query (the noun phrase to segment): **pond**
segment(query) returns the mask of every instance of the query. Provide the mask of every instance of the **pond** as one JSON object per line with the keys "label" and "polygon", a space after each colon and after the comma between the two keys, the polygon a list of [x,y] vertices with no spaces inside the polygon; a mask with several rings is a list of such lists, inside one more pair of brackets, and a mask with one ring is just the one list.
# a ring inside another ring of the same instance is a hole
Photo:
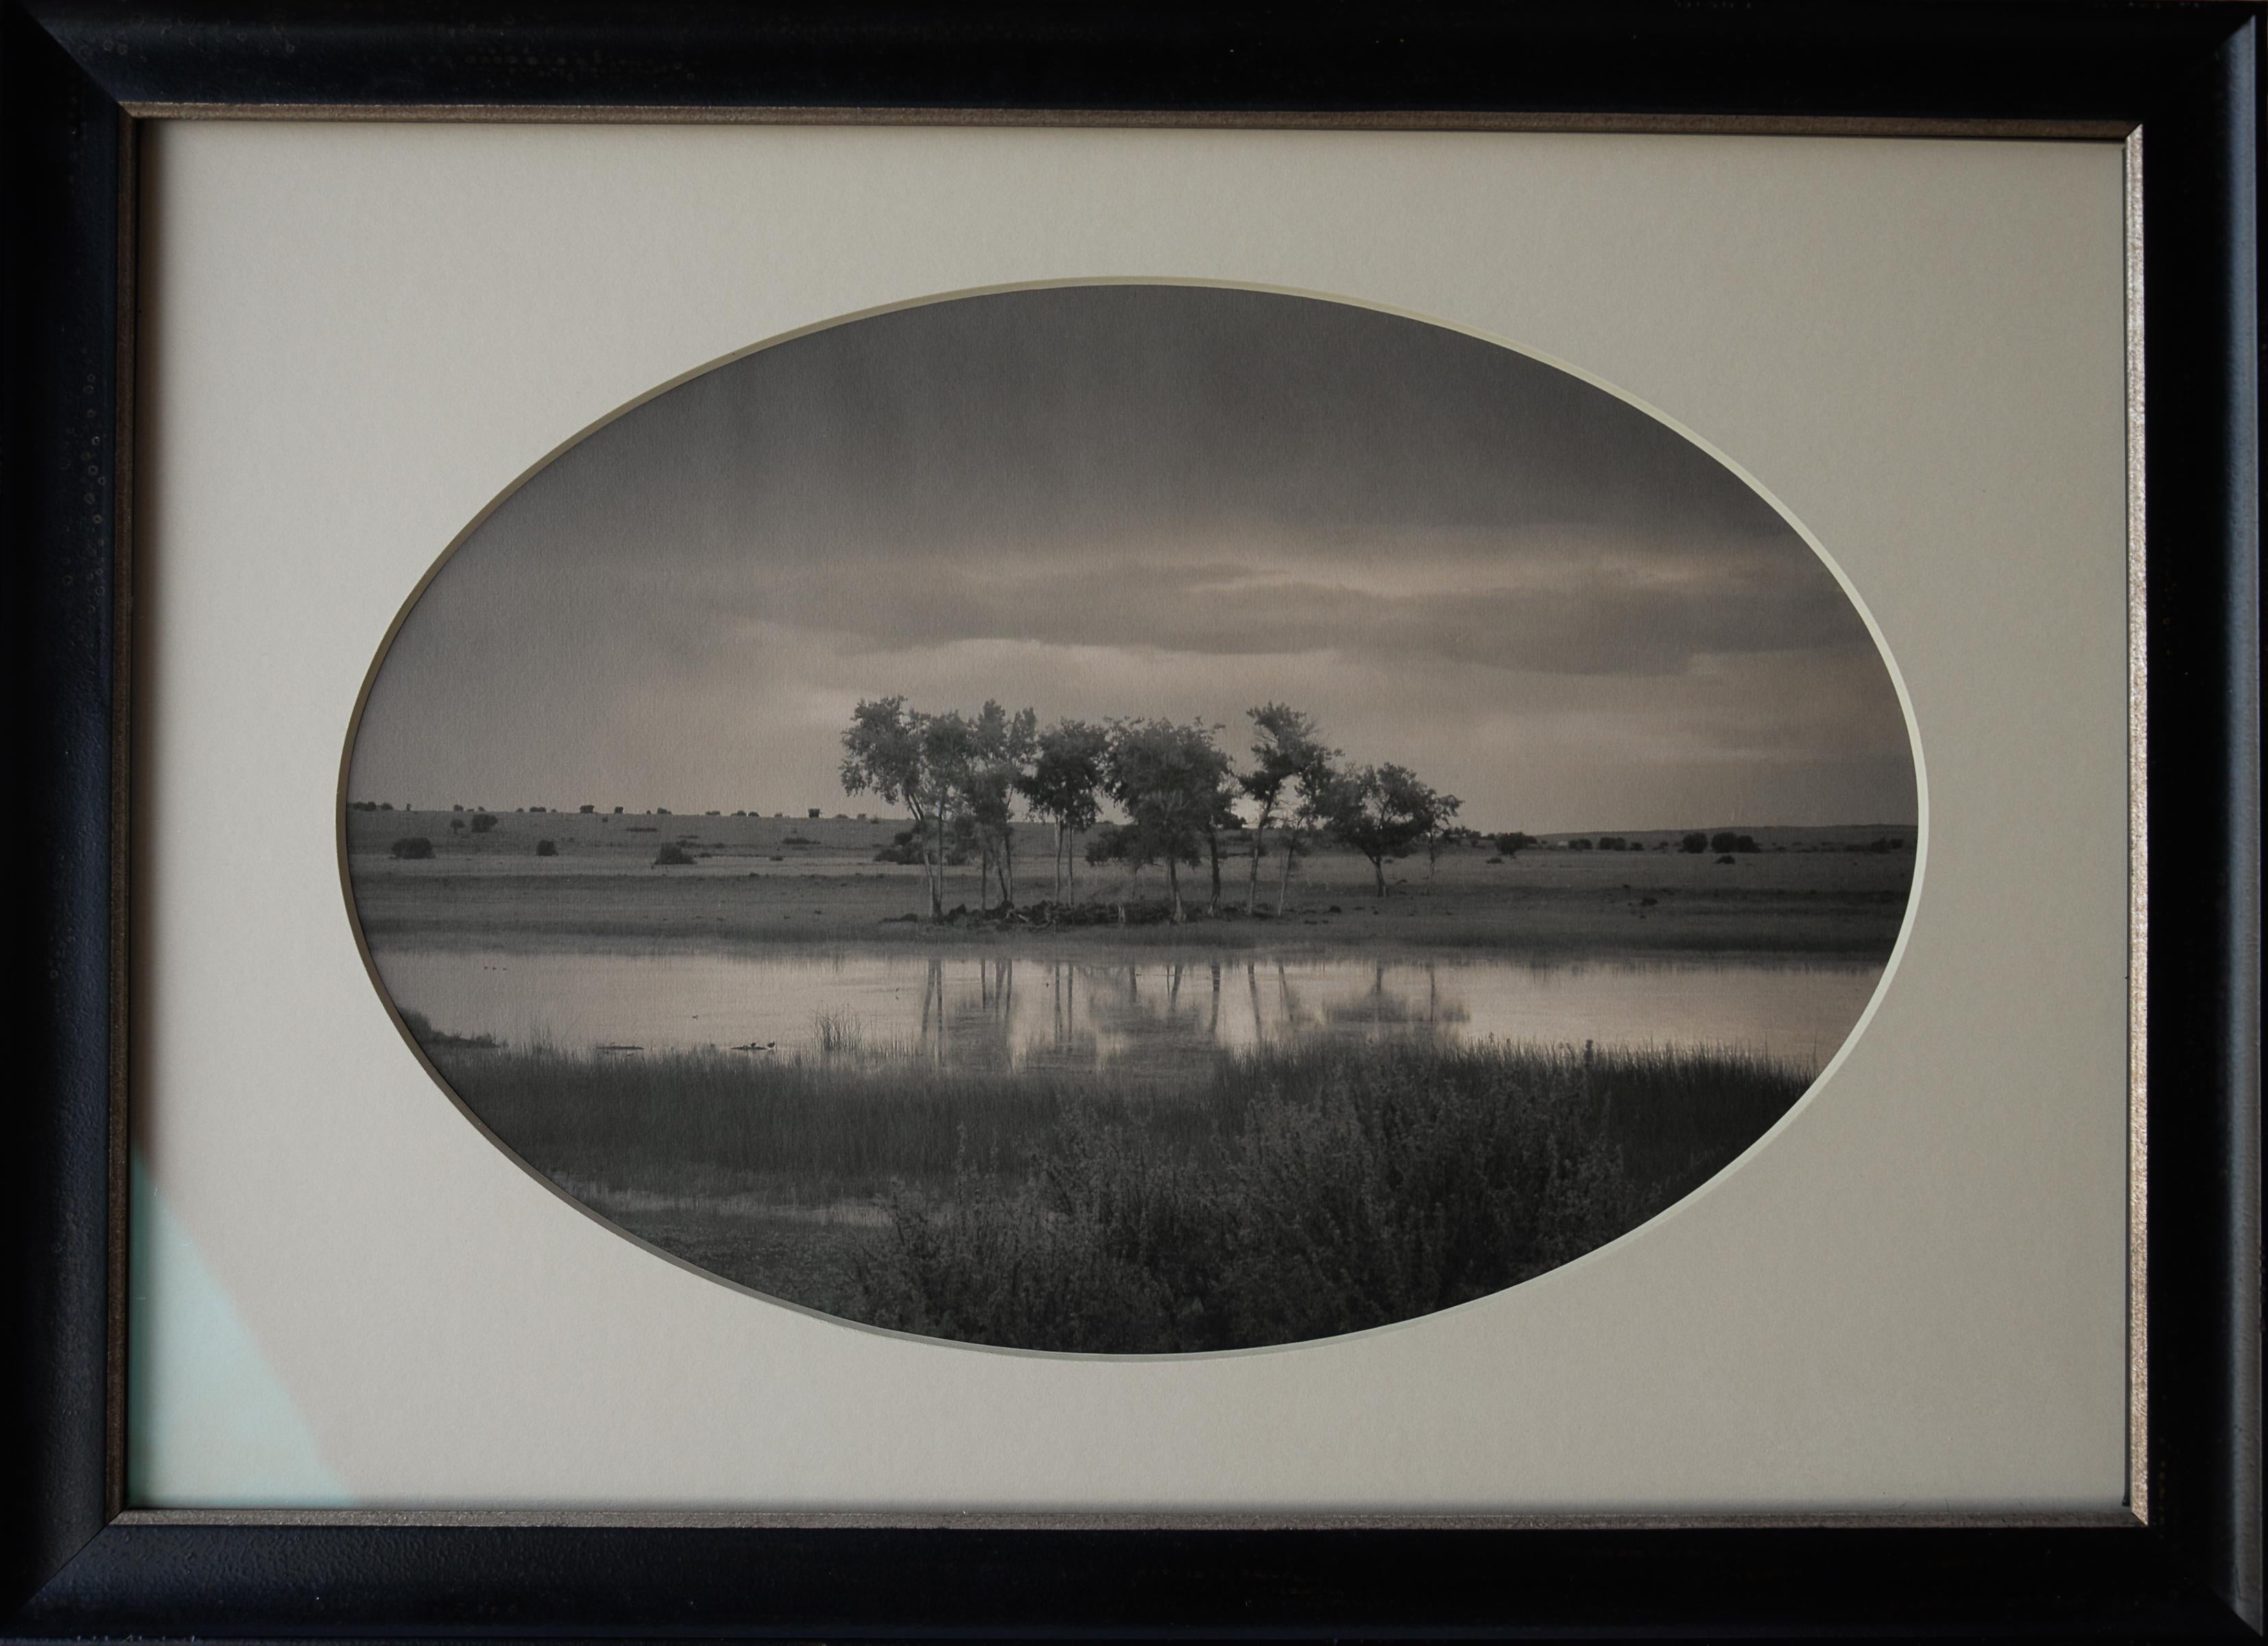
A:
{"label": "pond", "polygon": [[1811,1070],[1825,1065],[1850,1034],[1881,978],[1881,964],[1739,960],[1545,961],[1486,956],[1361,957],[1191,953],[1109,958],[858,951],[565,952],[406,947],[378,950],[374,957],[394,1001],[448,1034],[622,1054],[710,1047],[740,1049],[753,1056],[918,1055],[954,1067],[1108,1067],[1165,1073],[1233,1050],[1330,1037],[1698,1045],[1756,1050]]}

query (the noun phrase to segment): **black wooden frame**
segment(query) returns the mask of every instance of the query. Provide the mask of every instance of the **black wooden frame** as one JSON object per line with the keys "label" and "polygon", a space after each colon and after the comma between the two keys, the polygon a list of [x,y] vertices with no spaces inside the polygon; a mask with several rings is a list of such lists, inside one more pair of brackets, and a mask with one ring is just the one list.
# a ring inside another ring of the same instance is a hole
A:
{"label": "black wooden frame", "polygon": [[[6,882],[9,943],[33,963],[7,1005],[14,1090],[0,1104],[0,1355],[11,1396],[0,1470],[0,1608],[18,1637],[818,1635],[1996,1635],[2242,1638],[2260,1629],[2257,668],[2259,324],[2256,233],[2262,4],[1763,1],[1727,8],[1654,0],[1545,0],[1516,9],[1359,4],[1046,6],[529,0],[510,10],[437,0],[0,0],[0,644],[9,814],[23,838]],[[2146,283],[2149,814],[2150,863],[2147,1520],[2113,1524],[1085,1530],[779,1526],[193,1524],[121,1514],[119,1172],[127,1049],[122,1021],[135,127],[143,117],[196,108],[578,118],[890,109],[897,118],[1457,123],[2115,137],[2141,128]]]}

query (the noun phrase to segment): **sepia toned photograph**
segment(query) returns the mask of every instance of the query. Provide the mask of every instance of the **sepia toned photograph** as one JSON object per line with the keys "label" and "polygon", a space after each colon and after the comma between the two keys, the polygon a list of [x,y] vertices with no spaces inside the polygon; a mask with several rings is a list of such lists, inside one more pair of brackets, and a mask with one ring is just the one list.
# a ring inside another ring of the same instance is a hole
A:
{"label": "sepia toned photograph", "polygon": [[346,752],[341,838],[351,915],[379,990],[445,1091],[524,1166],[613,1227],[723,1281],[828,1316],[929,1339],[1068,1354],[1192,1354],[1300,1343],[1408,1321],[1501,1292],[1636,1230],[1766,1139],[1859,1030],[1905,922],[1920,843],[1914,744],[1891,667],[1853,592],[1767,498],[1697,442],[1607,388],[1486,337],[1337,299],[1214,286],[1116,284],[990,292],[854,318],[753,350],[625,408],[516,484],[442,558],[374,661]]}

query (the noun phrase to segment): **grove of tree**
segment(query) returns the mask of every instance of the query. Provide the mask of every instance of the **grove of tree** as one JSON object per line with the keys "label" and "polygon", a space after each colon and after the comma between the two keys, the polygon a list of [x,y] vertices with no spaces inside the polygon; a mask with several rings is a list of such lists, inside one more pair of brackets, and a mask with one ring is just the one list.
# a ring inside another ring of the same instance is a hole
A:
{"label": "grove of tree", "polygon": [[[1002,911],[1015,907],[1014,830],[1016,810],[1054,827],[1053,897],[1059,904],[1074,885],[1072,841],[1086,835],[1088,862],[1165,868],[1173,919],[1186,918],[1182,870],[1209,867],[1208,908],[1220,911],[1224,843],[1242,830],[1250,842],[1245,912],[1257,913],[1262,858],[1272,848],[1281,855],[1274,911],[1282,915],[1293,862],[1316,835],[1333,839],[1369,860],[1379,896],[1388,895],[1385,865],[1422,851],[1432,873],[1442,851],[1478,838],[1453,823],[1462,802],[1429,786],[1405,766],[1389,764],[1341,769],[1342,752],[1325,744],[1313,716],[1276,701],[1249,708],[1249,766],[1219,746],[1220,725],[1135,717],[1094,722],[1065,719],[1042,730],[1032,708],[1012,711],[990,699],[975,713],[913,708],[902,695],[859,701],[842,737],[841,783],[850,794],[870,793],[909,812],[914,826],[895,854],[920,861],[931,919],[945,918],[944,870],[949,862],[977,860],[984,904],[997,885]],[[1124,821],[1104,821],[1107,802]]]}

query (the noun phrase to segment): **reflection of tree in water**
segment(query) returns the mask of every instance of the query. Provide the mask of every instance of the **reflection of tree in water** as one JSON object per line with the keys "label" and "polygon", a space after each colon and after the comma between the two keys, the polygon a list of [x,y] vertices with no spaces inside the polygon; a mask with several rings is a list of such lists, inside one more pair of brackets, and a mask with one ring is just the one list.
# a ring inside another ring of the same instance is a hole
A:
{"label": "reflection of tree in water", "polygon": [[923,1059],[968,1070],[1005,1070],[1020,1066],[1079,1072],[1102,1065],[1170,1077],[1202,1072],[1241,1044],[1264,1047],[1317,1037],[1450,1038],[1470,1017],[1462,1000],[1443,992],[1436,967],[1373,967],[1367,988],[1353,996],[1302,983],[1283,962],[1216,958],[1127,963],[983,957],[948,967],[943,956],[927,963],[917,1043]]}
{"label": "reflection of tree in water", "polygon": [[1357,999],[1332,1001],[1323,1008],[1323,1024],[1332,1031],[1377,1034],[1388,1030],[1402,1030],[1406,1037],[1429,1037],[1469,1022],[1470,1014],[1461,1000],[1441,999],[1437,967],[1431,963],[1424,965],[1425,987],[1421,990],[1388,989],[1384,963],[1375,964],[1372,987]]}

